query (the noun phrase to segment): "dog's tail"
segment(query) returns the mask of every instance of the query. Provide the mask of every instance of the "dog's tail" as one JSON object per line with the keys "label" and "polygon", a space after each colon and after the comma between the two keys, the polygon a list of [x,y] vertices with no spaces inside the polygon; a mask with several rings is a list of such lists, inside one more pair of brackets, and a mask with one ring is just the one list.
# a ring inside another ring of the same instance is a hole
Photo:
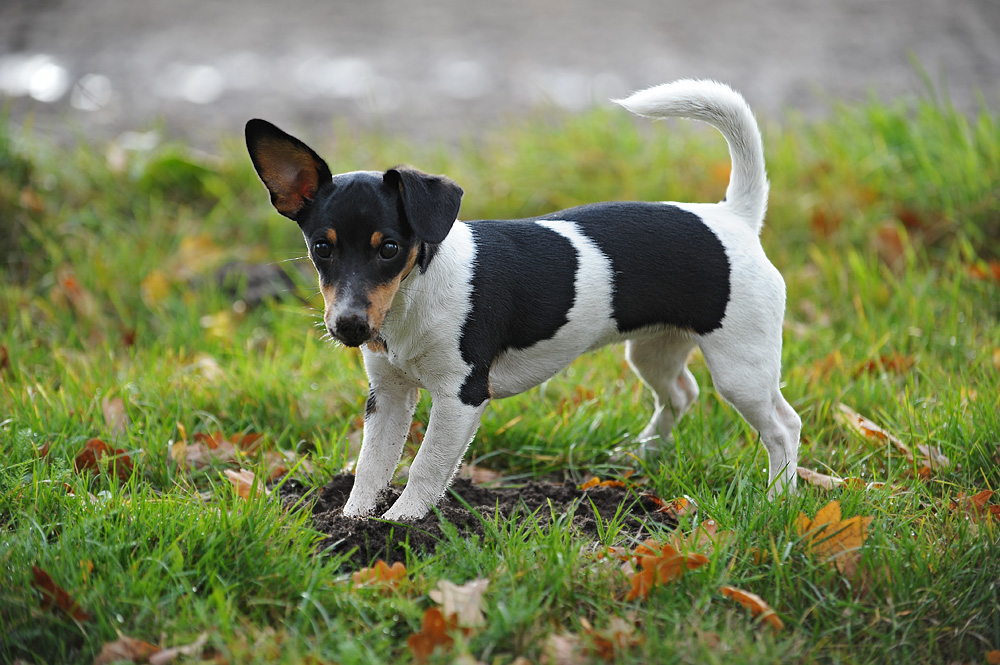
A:
{"label": "dog's tail", "polygon": [[683,79],[637,92],[625,99],[614,101],[636,114],[652,118],[683,117],[698,119],[712,124],[723,134],[728,144],[732,161],[732,170],[724,204],[741,216],[759,233],[766,211],[769,186],[767,181],[761,136],[754,115],[743,97],[727,85],[715,81]]}

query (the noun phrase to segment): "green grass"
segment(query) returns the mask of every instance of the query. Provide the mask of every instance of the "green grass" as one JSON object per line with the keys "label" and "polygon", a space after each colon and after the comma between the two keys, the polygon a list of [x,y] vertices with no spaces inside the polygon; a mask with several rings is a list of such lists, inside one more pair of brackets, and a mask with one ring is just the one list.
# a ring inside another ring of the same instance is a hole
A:
{"label": "green grass", "polygon": [[[703,396],[677,429],[674,446],[638,473],[659,496],[689,495],[734,538],[703,566],[638,602],[624,602],[619,574],[593,560],[595,545],[574,535],[564,517],[551,525],[499,520],[485,540],[448,539],[435,556],[409,559],[410,587],[390,596],[351,588],[343,559],[316,554],[317,537],[301,511],[286,511],[273,501],[239,499],[217,469],[183,473],[170,461],[169,444],[186,432],[264,432],[270,445],[307,454],[316,469],[303,480],[318,485],[343,465],[367,395],[360,357],[319,340],[316,288],[304,277],[287,297],[244,309],[212,283],[213,270],[228,260],[294,263],[304,254],[296,227],[273,211],[239,144],[225,142],[211,159],[174,144],[118,158],[115,146],[58,147],[0,130],[0,342],[8,360],[0,375],[0,636],[0,661],[87,662],[119,633],[173,647],[207,634],[210,647],[227,662],[408,662],[406,637],[417,630],[436,581],[487,577],[486,627],[458,640],[457,648],[487,663],[540,662],[548,636],[629,615],[645,639],[618,655],[621,662],[985,663],[985,651],[1000,648],[1000,555],[997,526],[948,509],[949,497],[1000,486],[1000,284],[976,275],[1000,257],[1000,125],[992,110],[969,118],[930,101],[836,109],[828,120],[763,127],[773,194],[762,242],[789,285],[783,391],[804,419],[802,465],[899,486],[904,491],[802,488],[797,495],[771,505],[763,497],[767,461],[757,437],[715,393],[701,359],[692,362]],[[598,111],[559,120],[532,120],[446,150],[338,129],[322,148],[334,171],[409,164],[454,176],[467,191],[462,218],[518,217],[600,199],[718,200],[724,192],[729,160],[720,136],[689,122],[650,125],[619,112]],[[540,389],[490,405],[469,457],[513,478],[620,474],[606,452],[642,428],[652,402],[624,365],[619,349],[606,349],[580,360]],[[807,556],[793,523],[837,497],[846,515],[874,515],[862,561],[870,576],[862,584]],[[131,422],[114,444],[132,454],[137,472],[127,481],[75,473],[72,459],[89,437],[113,438],[101,402],[122,397]],[[843,401],[909,443],[936,445],[953,464],[921,481],[902,457],[846,431],[834,416]],[[92,616],[82,623],[47,609],[31,584],[33,564],[45,570]],[[725,583],[763,596],[787,625],[774,635],[717,592]],[[634,544],[604,515],[613,544]],[[73,278],[89,296],[66,296]],[[897,354],[913,364],[901,370],[890,361]]]}

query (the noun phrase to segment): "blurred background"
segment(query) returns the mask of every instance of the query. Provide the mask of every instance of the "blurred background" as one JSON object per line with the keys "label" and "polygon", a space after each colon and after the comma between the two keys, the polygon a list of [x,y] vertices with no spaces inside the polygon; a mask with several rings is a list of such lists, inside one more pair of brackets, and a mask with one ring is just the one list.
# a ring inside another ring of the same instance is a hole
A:
{"label": "blurred background", "polygon": [[515,0],[504,2],[370,0],[363,2],[304,0],[226,2],[222,0],[1,0],[0,5],[0,93],[9,124],[20,128],[28,118],[38,134],[64,140],[113,138],[129,130],[159,129],[170,137],[209,147],[219,136],[240,135],[246,118],[259,115],[307,136],[330,131],[332,118],[347,118],[357,126],[430,142],[460,136],[538,108],[577,111],[638,88],[682,77],[713,77],[741,90],[761,116],[779,116],[791,108],[808,116],[825,113],[833,100],[855,101],[873,94],[885,102],[901,95],[927,95],[929,81],[961,110],[976,110],[982,95],[991,107],[1000,99],[1000,0],[721,0]]}

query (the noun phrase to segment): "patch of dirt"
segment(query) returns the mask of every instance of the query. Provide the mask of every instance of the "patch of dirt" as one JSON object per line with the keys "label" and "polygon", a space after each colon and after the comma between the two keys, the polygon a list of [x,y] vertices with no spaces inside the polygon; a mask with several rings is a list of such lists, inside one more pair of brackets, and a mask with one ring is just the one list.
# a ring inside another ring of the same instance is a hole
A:
{"label": "patch of dirt", "polygon": [[[462,537],[478,535],[482,541],[489,537],[484,521],[491,522],[498,511],[504,517],[516,515],[523,520],[533,515],[541,525],[549,524],[553,517],[573,512],[572,527],[583,537],[598,539],[599,532],[595,509],[603,522],[611,521],[620,509],[624,519],[623,533],[641,540],[650,536],[649,526],[672,529],[677,525],[671,514],[657,511],[659,505],[653,498],[631,490],[615,487],[597,487],[582,491],[574,482],[550,483],[534,481],[515,487],[488,488],[465,479],[457,479],[437,507],[438,513],[410,523],[392,523],[374,519],[359,519],[344,516],[341,512],[353,485],[354,476],[340,473],[321,489],[312,491],[295,481],[287,481],[280,490],[281,500],[290,506],[305,496],[307,505],[311,504],[312,526],[328,536],[319,543],[319,548],[332,554],[351,552],[350,562],[360,568],[369,565],[379,558],[389,562],[406,559],[406,549],[418,554],[431,554],[445,538],[441,519],[452,525]],[[382,514],[400,494],[401,488],[393,486],[383,492],[375,514]]]}

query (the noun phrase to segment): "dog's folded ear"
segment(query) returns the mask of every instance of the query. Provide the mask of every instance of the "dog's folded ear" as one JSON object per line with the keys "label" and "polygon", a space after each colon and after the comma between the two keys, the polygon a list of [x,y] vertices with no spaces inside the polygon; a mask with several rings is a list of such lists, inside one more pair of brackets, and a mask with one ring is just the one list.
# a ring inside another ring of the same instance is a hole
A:
{"label": "dog's folded ear", "polygon": [[418,238],[427,243],[436,244],[444,240],[457,218],[464,192],[458,184],[444,176],[430,175],[409,167],[399,166],[384,172],[383,181],[388,188],[398,191],[401,197],[406,220]]}
{"label": "dog's folded ear", "polygon": [[265,120],[253,119],[246,124],[245,130],[247,147],[254,166],[259,176],[269,190],[272,204],[282,214],[292,219],[296,219],[323,184],[332,180],[332,175],[326,163],[306,144]]}

